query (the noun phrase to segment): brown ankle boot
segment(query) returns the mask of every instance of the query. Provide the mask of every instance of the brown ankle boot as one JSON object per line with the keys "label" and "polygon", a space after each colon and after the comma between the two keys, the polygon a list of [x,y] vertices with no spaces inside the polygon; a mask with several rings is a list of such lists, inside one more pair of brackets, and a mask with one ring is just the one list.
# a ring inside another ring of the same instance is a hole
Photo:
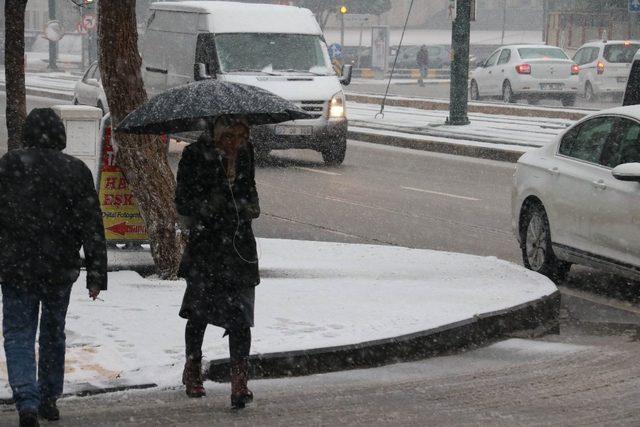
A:
{"label": "brown ankle boot", "polygon": [[189,397],[198,398],[205,396],[206,394],[203,384],[201,369],[201,359],[191,359],[187,358],[184,369],[182,378],[182,382],[186,387],[186,393]]}
{"label": "brown ankle boot", "polygon": [[247,388],[248,376],[248,363],[247,359],[239,359],[231,362],[231,368],[230,372],[231,376],[231,386],[232,390],[231,395],[231,406],[235,409],[240,409],[244,408],[246,404],[253,401],[253,393]]}

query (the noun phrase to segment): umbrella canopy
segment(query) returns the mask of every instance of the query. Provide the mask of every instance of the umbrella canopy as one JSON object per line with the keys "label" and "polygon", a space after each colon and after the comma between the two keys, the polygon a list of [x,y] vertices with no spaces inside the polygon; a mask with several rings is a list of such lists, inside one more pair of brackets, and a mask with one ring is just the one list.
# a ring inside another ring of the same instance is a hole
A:
{"label": "umbrella canopy", "polygon": [[117,128],[118,132],[142,134],[159,134],[202,130],[206,119],[224,115],[242,115],[246,117],[250,125],[259,125],[284,122],[299,119],[307,119],[313,117],[293,103],[266,90],[248,85],[208,79],[170,89],[153,97],[128,115]]}

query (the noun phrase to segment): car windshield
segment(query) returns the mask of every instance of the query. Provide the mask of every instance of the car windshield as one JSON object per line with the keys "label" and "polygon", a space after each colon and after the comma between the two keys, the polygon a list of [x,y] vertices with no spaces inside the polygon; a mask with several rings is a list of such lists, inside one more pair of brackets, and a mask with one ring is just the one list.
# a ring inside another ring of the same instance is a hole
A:
{"label": "car windshield", "polygon": [[609,44],[604,47],[603,57],[607,61],[611,63],[631,63],[636,53],[640,47],[640,44],[621,44]]}
{"label": "car windshield", "polygon": [[280,72],[300,72],[325,75],[333,73],[325,43],[318,36],[312,35],[287,34],[239,33],[221,34],[215,36],[216,48],[221,72],[226,73],[233,72],[254,71],[269,73]]}
{"label": "car windshield", "polygon": [[519,48],[518,52],[522,60],[523,59],[569,59],[562,49],[547,47],[542,47],[540,48]]}

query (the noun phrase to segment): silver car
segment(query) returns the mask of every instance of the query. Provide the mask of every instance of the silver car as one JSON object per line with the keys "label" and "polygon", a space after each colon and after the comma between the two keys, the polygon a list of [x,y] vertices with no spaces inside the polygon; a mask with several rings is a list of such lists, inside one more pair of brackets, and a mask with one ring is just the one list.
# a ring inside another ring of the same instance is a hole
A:
{"label": "silver car", "polygon": [[78,105],[86,105],[100,108],[105,115],[109,110],[106,97],[101,80],[100,70],[97,62],[94,62],[87,70],[81,79],[76,84],[74,90],[74,95],[73,104]]}

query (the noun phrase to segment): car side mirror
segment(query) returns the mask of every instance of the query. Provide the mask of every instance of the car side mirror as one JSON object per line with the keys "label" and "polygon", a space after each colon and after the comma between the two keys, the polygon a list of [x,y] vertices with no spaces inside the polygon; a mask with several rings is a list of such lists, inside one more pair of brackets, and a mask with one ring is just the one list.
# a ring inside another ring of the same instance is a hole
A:
{"label": "car side mirror", "polygon": [[621,181],[640,182],[640,163],[625,163],[627,164],[622,164],[616,167],[612,170],[612,174],[616,179]]}
{"label": "car side mirror", "polygon": [[208,73],[206,64],[202,63],[196,63],[194,66],[194,79],[197,81],[201,80],[212,79],[213,77]]}
{"label": "car side mirror", "polygon": [[88,85],[96,87],[99,87],[99,83],[97,79],[93,78],[88,78],[85,83]]}
{"label": "car side mirror", "polygon": [[353,68],[354,67],[350,64],[346,64],[342,66],[342,69],[340,82],[342,85],[347,86],[351,83]]}

